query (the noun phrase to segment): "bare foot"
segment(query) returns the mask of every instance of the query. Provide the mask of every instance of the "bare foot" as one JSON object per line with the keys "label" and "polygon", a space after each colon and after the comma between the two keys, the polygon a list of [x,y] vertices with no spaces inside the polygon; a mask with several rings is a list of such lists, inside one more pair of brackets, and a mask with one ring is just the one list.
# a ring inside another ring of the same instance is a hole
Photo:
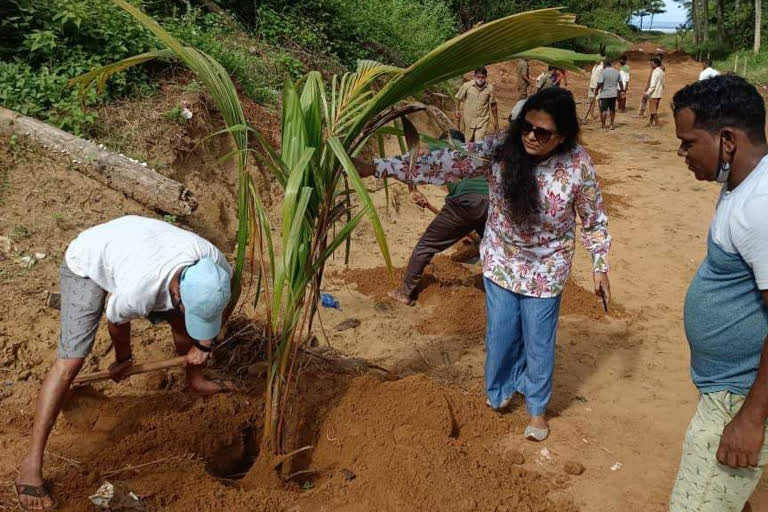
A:
{"label": "bare foot", "polygon": [[19,474],[14,483],[19,494],[19,500],[23,508],[30,510],[50,510],[54,508],[56,504],[55,500],[45,491],[36,494],[42,494],[41,496],[26,494],[23,487],[27,486],[27,492],[30,492],[30,488],[42,488],[44,483],[42,477],[41,468],[35,464],[29,462],[25,459],[20,465],[18,469]]}
{"label": "bare foot", "polygon": [[408,297],[403,291],[401,287],[388,291],[388,296],[394,299],[403,304],[410,306],[414,306],[416,302]]}
{"label": "bare foot", "polygon": [[193,392],[200,395],[207,396],[213,395],[218,393],[235,391],[237,389],[232,382],[228,381],[212,380],[204,378],[200,378],[189,381],[189,389]]}

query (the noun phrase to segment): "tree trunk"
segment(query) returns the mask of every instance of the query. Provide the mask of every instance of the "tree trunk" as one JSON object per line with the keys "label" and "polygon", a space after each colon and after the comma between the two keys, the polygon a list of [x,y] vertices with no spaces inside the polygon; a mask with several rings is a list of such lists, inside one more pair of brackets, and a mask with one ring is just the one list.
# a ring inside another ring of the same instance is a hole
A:
{"label": "tree trunk", "polygon": [[702,28],[703,36],[702,41],[706,43],[709,39],[709,0],[701,0],[701,8],[702,6],[701,14]]}
{"label": "tree trunk", "polygon": [[691,0],[691,14],[693,29],[693,35],[694,45],[698,46],[700,42],[700,32],[699,15],[697,5],[698,0]]}
{"label": "tree trunk", "polygon": [[761,46],[761,35],[762,13],[762,0],[755,0],[755,19],[754,42],[754,53],[759,53]]}
{"label": "tree trunk", "polygon": [[113,153],[92,142],[80,138],[37,120],[19,114],[10,110],[0,107],[0,134],[9,135],[26,136],[57,154],[63,154],[72,165],[74,169],[99,182],[130,197],[145,206],[175,215],[190,215],[197,207],[197,202],[192,193],[183,185],[125,157]]}
{"label": "tree trunk", "polygon": [[652,12],[650,17],[649,28],[648,30],[651,31],[653,28],[653,22],[655,13]]}
{"label": "tree trunk", "polygon": [[724,28],[723,24],[724,14],[724,5],[723,7],[724,0],[717,0],[717,6],[716,4],[717,14],[717,34],[718,44],[722,45],[724,38]]}

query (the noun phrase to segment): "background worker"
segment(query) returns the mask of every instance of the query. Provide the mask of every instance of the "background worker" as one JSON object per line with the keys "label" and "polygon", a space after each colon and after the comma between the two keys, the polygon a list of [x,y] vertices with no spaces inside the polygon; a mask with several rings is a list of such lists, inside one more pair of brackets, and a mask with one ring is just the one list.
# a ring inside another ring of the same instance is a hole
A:
{"label": "background worker", "polygon": [[702,80],[714,77],[720,75],[720,72],[713,68],[711,59],[707,58],[702,61],[702,71],[700,72],[698,80]]}
{"label": "background worker", "polygon": [[620,59],[619,63],[620,65],[619,71],[623,89],[619,91],[618,102],[618,111],[622,113],[626,112],[626,106],[630,76],[630,67],[627,62],[627,58],[624,54]]}
{"label": "background worker", "polygon": [[[651,84],[654,68],[654,60],[657,59],[661,63],[660,66],[663,72],[667,70],[663,62],[663,53],[657,53],[649,62],[650,73],[649,73],[645,89],[647,91]],[[646,109],[650,98],[644,94],[643,94],[641,102],[641,107],[637,117],[641,118],[645,116]]]}
{"label": "background worker", "polygon": [[759,482],[768,458],[766,421],[768,417],[768,221],[768,146],[765,133],[765,104],[757,89],[741,77],[732,75],[715,77],[695,82],[675,93],[672,103],[677,137],[680,141],[678,153],[697,180],[721,183],[722,189],[708,233],[706,255],[689,287],[684,304],[684,327],[690,350],[691,377],[700,394],[699,402],[685,436],[680,464],[670,501],[670,512],[739,512],[751,510],[748,501]]}
{"label": "background worker", "polygon": [[649,86],[644,96],[647,100],[650,117],[648,126],[659,126],[658,119],[658,111],[661,99],[663,95],[665,82],[665,73],[662,66],[662,61],[657,57],[652,60],[651,65],[653,69]]}
{"label": "background worker", "polygon": [[612,61],[607,57],[604,61],[604,67],[600,74],[597,87],[595,92],[598,95],[602,130],[606,130],[606,118],[610,115],[610,129],[615,130],[615,120],[616,106],[618,95],[623,89],[623,85],[621,81],[620,73],[612,67]]}
{"label": "background worker", "polygon": [[224,256],[214,245],[193,233],[162,221],[136,216],[125,216],[85,230],[67,248],[61,268],[61,329],[57,358],[43,383],[39,394],[29,450],[19,467],[15,488],[21,509],[46,510],[54,508],[56,503],[42,481],[43,456],[49,435],[63,404],[66,393],[92,349],[102,312],[106,311],[108,330],[115,352],[115,362],[108,367],[113,380],[119,380],[133,363],[131,344],[131,321],[161,312],[170,325],[177,353],[187,357],[186,377],[189,388],[200,394],[208,395],[233,389],[230,383],[210,381],[204,377],[202,367],[208,358],[213,340],[221,329],[223,313],[229,302],[232,271]]}
{"label": "background worker", "polygon": [[552,80],[553,86],[558,87],[567,88],[568,84],[567,78],[567,74],[566,70],[552,66],[548,66],[552,74]]}
{"label": "background worker", "polygon": [[601,60],[593,66],[591,73],[590,78],[587,102],[589,106],[584,118],[585,123],[591,112],[593,115],[593,120],[597,118],[597,111],[593,109],[597,100],[597,96],[596,92],[599,78],[604,66],[605,55],[601,54]]}
{"label": "background worker", "polygon": [[528,59],[518,59],[516,70],[517,80],[517,91],[518,101],[526,99],[528,96],[528,91],[531,83],[529,62]]}
{"label": "background worker", "polygon": [[464,122],[464,130],[465,140],[469,142],[481,141],[488,132],[488,127],[491,113],[493,117],[494,126],[492,131],[496,132],[500,128],[498,116],[498,108],[493,85],[487,82],[488,73],[486,67],[475,69],[473,80],[464,83],[460,88],[455,97],[458,102],[457,119]]}
{"label": "background worker", "polygon": [[[418,295],[418,286],[425,268],[436,254],[447,249],[473,231],[482,239],[489,209],[487,180],[483,175],[462,180],[457,183],[448,183],[449,193],[442,208],[421,237],[412,252],[401,286],[391,291],[389,295],[400,302],[409,305],[414,305]],[[412,200],[422,207],[427,207],[427,200],[418,190],[411,193]],[[451,130],[451,138],[464,144],[464,136],[456,130]]]}

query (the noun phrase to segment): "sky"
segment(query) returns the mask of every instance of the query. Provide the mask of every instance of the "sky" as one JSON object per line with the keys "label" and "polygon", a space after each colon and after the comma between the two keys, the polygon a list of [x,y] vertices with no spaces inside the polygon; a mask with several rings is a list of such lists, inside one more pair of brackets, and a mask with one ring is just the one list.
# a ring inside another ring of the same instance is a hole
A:
{"label": "sky", "polygon": [[[664,22],[677,24],[681,24],[685,22],[687,17],[686,11],[681,4],[672,0],[665,0],[665,6],[666,12],[655,16],[654,19],[654,25],[658,22]],[[630,22],[639,26],[639,18],[633,17]],[[647,17],[645,21],[645,27],[648,23]]]}
{"label": "sky", "polygon": [[683,23],[686,19],[686,13],[682,5],[672,0],[665,0],[666,12],[662,14],[655,16],[654,20]]}

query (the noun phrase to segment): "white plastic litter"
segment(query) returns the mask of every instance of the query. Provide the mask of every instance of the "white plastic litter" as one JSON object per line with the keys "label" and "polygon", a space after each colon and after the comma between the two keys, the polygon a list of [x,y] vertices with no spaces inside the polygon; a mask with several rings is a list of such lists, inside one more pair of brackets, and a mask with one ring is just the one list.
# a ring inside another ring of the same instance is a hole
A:
{"label": "white plastic litter", "polygon": [[95,494],[89,497],[90,501],[95,505],[100,508],[112,511],[135,510],[144,511],[144,506],[139,497],[122,484],[115,484],[105,481]]}
{"label": "white plastic litter", "polygon": [[622,468],[622,464],[621,462],[617,462],[612,466],[610,467],[611,471],[617,471]]}
{"label": "white plastic litter", "polygon": [[193,117],[193,113],[189,108],[185,107],[181,110],[181,115],[184,119],[188,120],[192,118]]}
{"label": "white plastic litter", "polygon": [[17,260],[20,265],[25,268],[28,269],[35,265],[38,261],[32,256],[25,256],[23,257],[22,257]]}

